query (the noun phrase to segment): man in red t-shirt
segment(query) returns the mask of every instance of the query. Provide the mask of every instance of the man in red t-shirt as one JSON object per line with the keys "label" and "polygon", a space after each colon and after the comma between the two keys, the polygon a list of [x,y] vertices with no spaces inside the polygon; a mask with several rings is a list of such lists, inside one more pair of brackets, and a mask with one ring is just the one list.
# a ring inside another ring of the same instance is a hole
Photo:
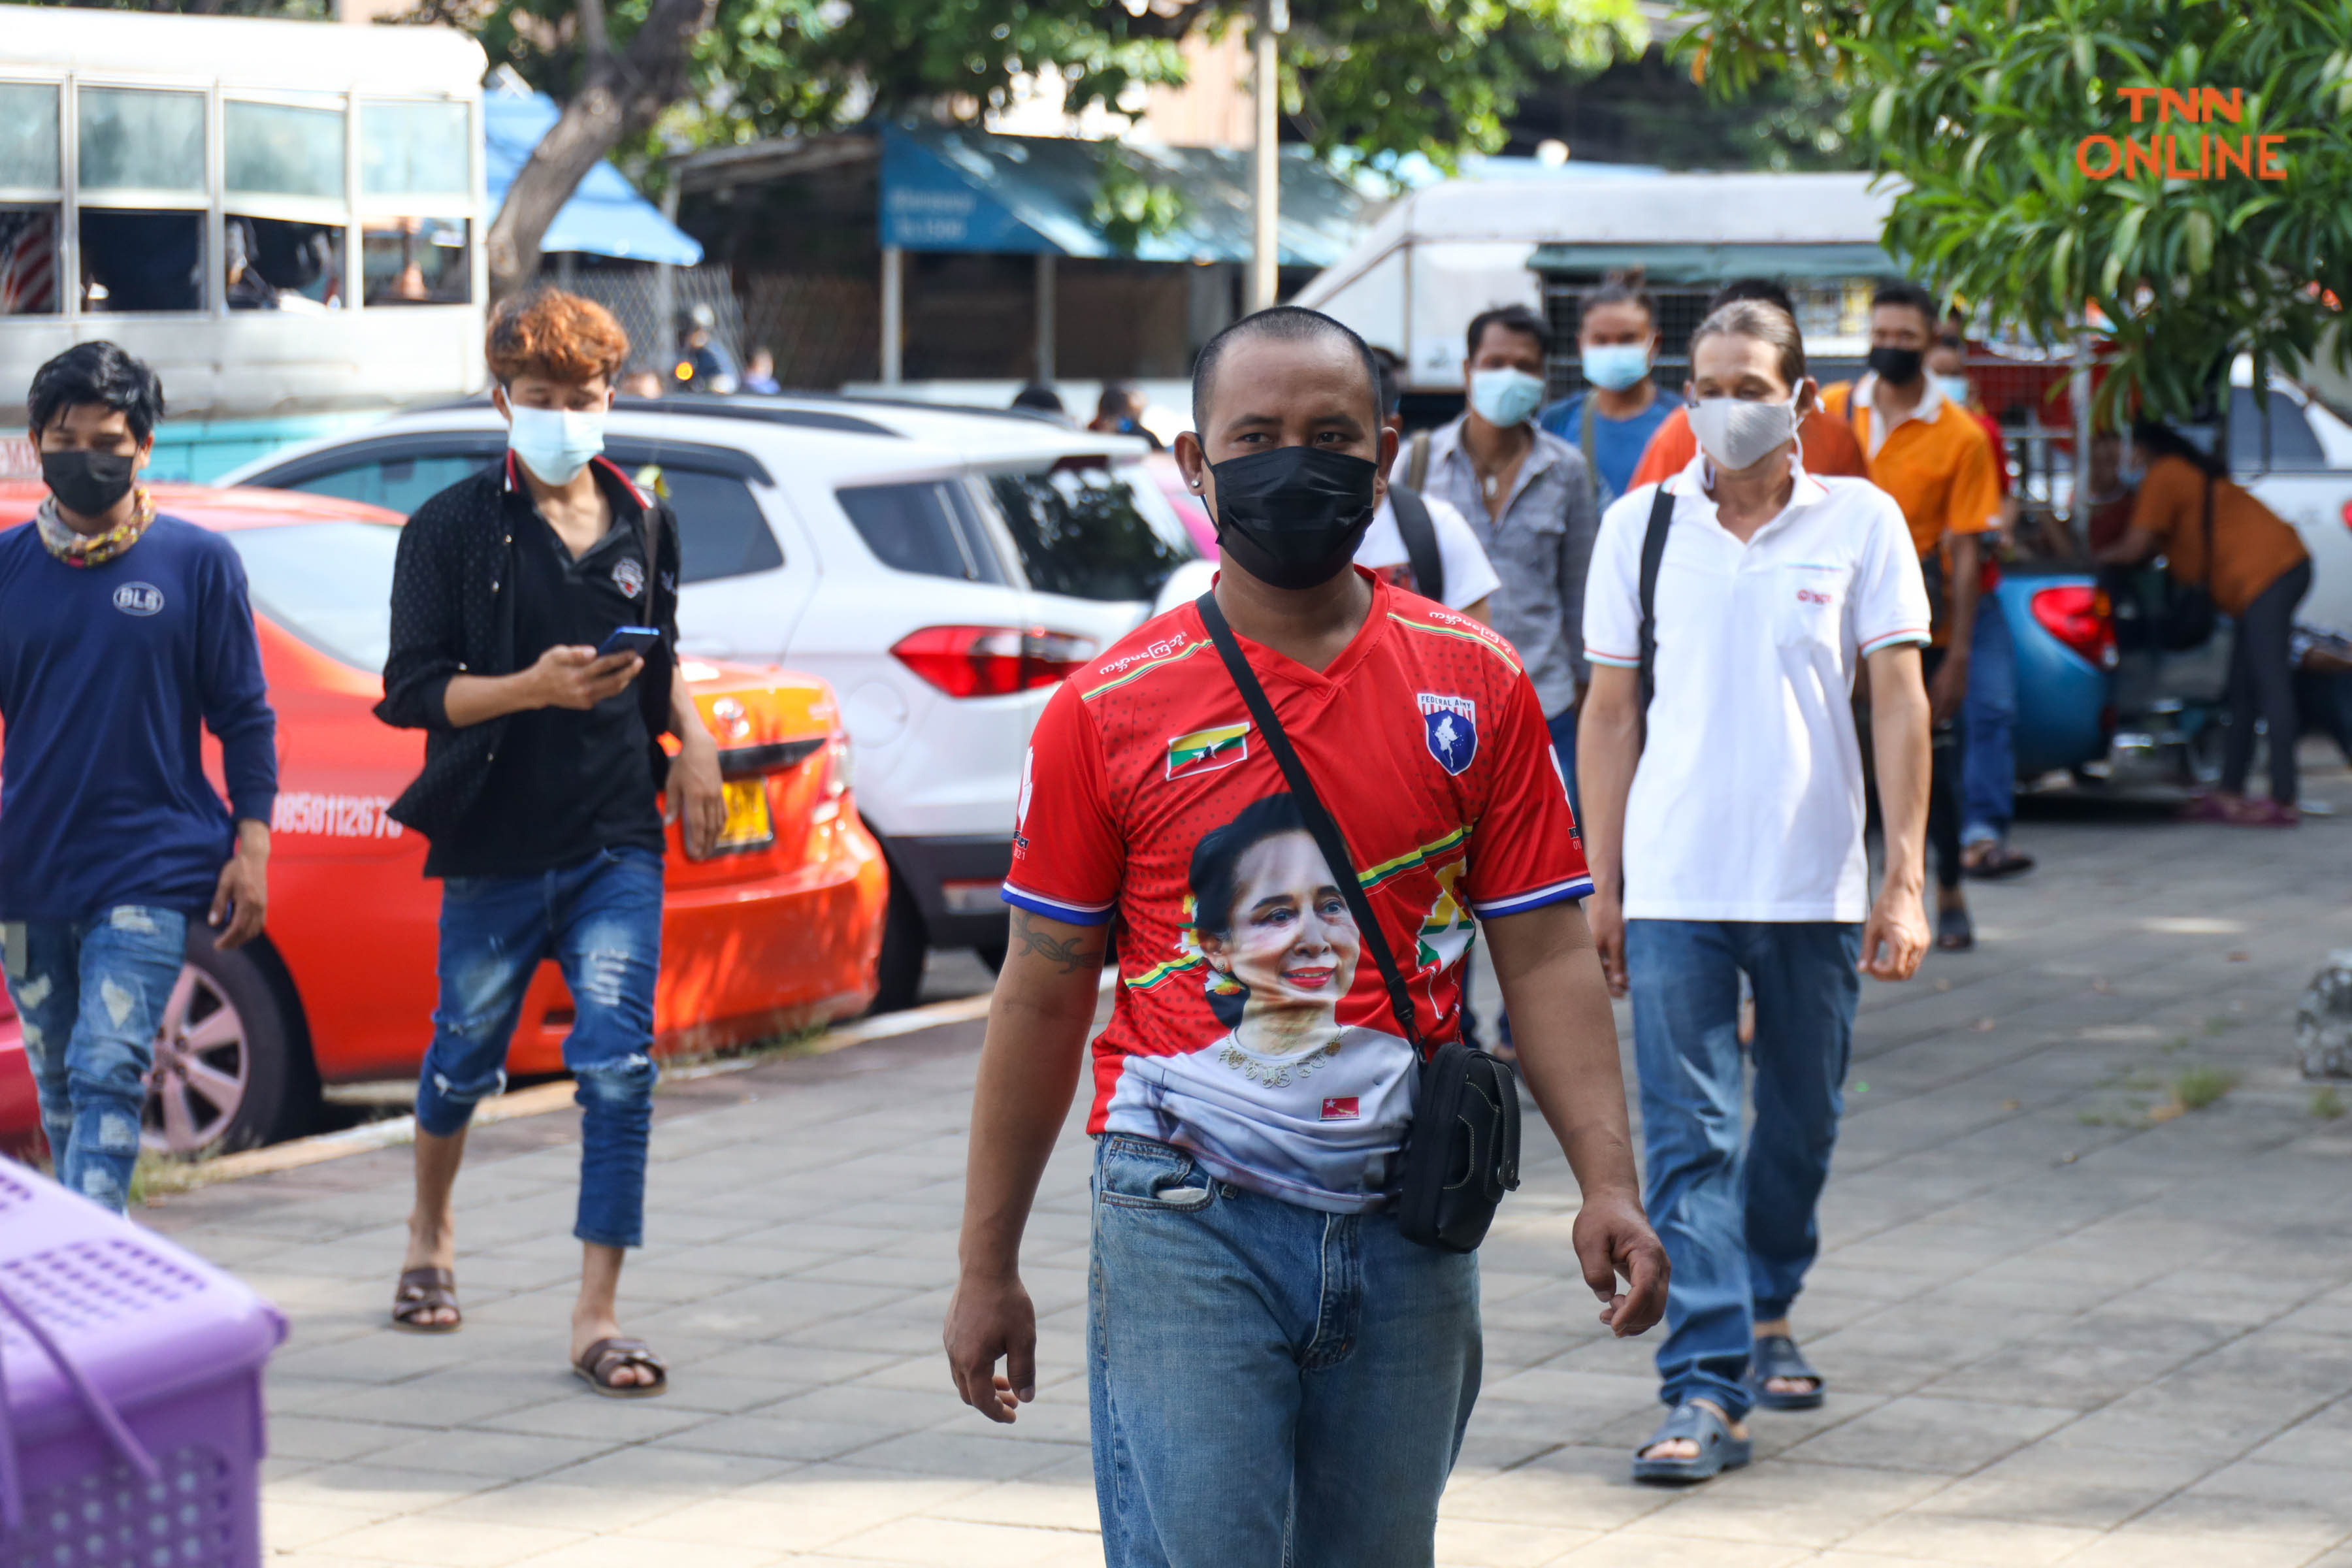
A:
{"label": "man in red t-shirt", "polygon": [[[1016,815],[1009,952],[994,994],[976,1089],[958,1288],[944,1331],[951,1373],[965,1401],[1006,1422],[1035,1390],[1034,1314],[1016,1267],[1025,1217],[1076,1081],[1110,921],[1118,921],[1117,1003],[1095,1045],[1089,1346],[1092,1438],[1108,1564],[1274,1563],[1292,1539],[1329,1563],[1428,1561],[1440,1495],[1476,1394],[1480,1361],[1475,1258],[1406,1242],[1390,1209],[1412,1114],[1418,1065],[1351,909],[1192,605],[1150,620],[1058,689],[1035,731]],[[1202,350],[1179,462],[1219,523],[1217,602],[1350,850],[1356,877],[1405,978],[1425,1040],[1456,1037],[1463,964],[1479,928],[1488,936],[1529,1089],[1566,1149],[1584,1195],[1573,1238],[1581,1272],[1620,1336],[1644,1331],[1664,1310],[1664,1255],[1641,1212],[1608,997],[1579,902],[1591,888],[1537,692],[1509,644],[1485,626],[1350,567],[1396,447],[1381,427],[1371,353],[1346,327],[1311,311],[1281,308],[1244,319]]]}

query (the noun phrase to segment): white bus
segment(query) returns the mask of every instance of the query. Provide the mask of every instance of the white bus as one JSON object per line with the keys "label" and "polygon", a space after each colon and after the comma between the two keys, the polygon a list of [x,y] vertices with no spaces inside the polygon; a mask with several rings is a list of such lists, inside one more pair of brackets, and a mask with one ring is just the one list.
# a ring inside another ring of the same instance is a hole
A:
{"label": "white bus", "polygon": [[110,338],[157,367],[174,422],[265,422],[280,440],[297,425],[478,388],[486,285],[481,48],[453,30],[0,5],[0,428],[24,423],[7,413],[40,363],[76,342]]}

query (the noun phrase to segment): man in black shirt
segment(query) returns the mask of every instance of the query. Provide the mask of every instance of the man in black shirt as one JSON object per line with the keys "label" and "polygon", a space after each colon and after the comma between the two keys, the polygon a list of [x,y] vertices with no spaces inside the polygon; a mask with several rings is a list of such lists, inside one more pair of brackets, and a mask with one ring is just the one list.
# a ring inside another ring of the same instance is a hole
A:
{"label": "man in black shirt", "polygon": [[[674,519],[601,457],[602,423],[627,342],[613,317],[591,301],[551,291],[499,308],[489,327],[487,351],[511,437],[504,462],[427,500],[404,528],[396,565],[382,720],[427,731],[425,768],[389,813],[430,838],[425,874],[444,879],[435,1037],[421,1073],[416,1109],[416,1204],[392,1318],[404,1330],[445,1333],[458,1327],[450,1201],[474,1105],[503,1087],[505,1057],[527,987],[542,959],[560,964],[576,1010],[563,1051],[583,1110],[582,1181],[575,1233],[585,1247],[569,1352],[575,1371],[599,1394],[639,1397],[666,1388],[666,1368],[647,1345],[620,1335],[614,1300],[625,1248],[640,1244],[654,1065],[650,1053],[660,942],[665,827],[656,797],[666,787],[691,857],[712,853],[724,816],[716,749],[676,670],[677,546]],[[653,629],[650,647],[599,654],[607,637],[629,626]],[[664,731],[680,742],[674,761],[658,745]]]}

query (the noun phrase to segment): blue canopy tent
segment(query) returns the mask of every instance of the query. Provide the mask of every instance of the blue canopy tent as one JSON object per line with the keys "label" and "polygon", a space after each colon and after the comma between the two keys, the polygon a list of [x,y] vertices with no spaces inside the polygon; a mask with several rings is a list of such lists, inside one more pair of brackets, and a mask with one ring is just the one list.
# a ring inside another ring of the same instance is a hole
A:
{"label": "blue canopy tent", "polygon": [[[704,256],[701,245],[671,224],[611,163],[600,161],[587,174],[551,224],[541,244],[545,253],[576,252],[627,260],[678,266],[696,266]],[[488,197],[494,211],[538,143],[561,116],[557,105],[544,94],[517,92],[494,82],[483,95]]]}

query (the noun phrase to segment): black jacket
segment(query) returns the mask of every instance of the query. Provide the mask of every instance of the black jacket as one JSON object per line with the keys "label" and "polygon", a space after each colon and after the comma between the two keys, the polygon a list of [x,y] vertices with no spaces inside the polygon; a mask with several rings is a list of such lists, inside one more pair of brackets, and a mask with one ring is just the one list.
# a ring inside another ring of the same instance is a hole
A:
{"label": "black jacket", "polygon": [[[373,710],[387,725],[427,731],[424,770],[388,810],[387,816],[431,838],[447,831],[473,807],[509,726],[505,716],[460,729],[450,725],[445,707],[446,687],[457,673],[496,677],[517,671],[513,595],[514,522],[530,515],[534,502],[507,460],[442,490],[421,505],[404,528],[396,554],[383,699]],[[641,492],[613,465],[601,458],[594,461],[615,505],[641,504],[655,569],[647,616],[663,635],[636,683],[647,735],[657,737],[671,729],[669,707],[677,637],[676,613],[679,556],[676,521],[667,503]],[[666,776],[667,760],[656,742],[651,762],[656,780]]]}

